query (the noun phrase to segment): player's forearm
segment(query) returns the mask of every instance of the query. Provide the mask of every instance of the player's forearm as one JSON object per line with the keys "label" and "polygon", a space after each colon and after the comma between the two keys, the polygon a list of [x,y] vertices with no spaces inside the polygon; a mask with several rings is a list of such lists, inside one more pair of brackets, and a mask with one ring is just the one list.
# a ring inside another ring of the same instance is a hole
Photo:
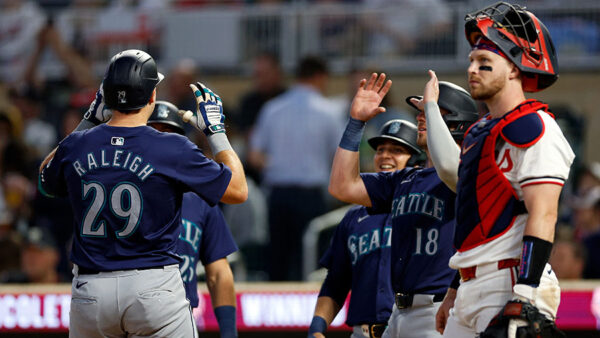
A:
{"label": "player's forearm", "polygon": [[217,282],[211,287],[209,283],[209,292],[211,296],[211,300],[214,308],[222,306],[231,306],[236,307],[236,301],[234,285],[234,280],[232,274],[229,274],[229,276],[221,276],[217,277]]}
{"label": "player's forearm", "polygon": [[429,154],[440,179],[452,190],[456,192],[456,187],[458,179],[458,169],[460,157],[460,149],[456,144],[442,117],[437,103],[433,102],[425,102],[425,110],[427,130],[427,142]]}
{"label": "player's forearm", "polygon": [[234,280],[232,271],[226,258],[223,258],[209,264],[205,267],[206,271],[206,281],[209,292],[211,296],[211,300],[214,308],[221,306],[236,306],[236,301],[234,287]]}
{"label": "player's forearm", "polygon": [[341,308],[331,297],[325,296],[318,297],[318,298],[314,314],[314,316],[319,316],[326,320],[327,324],[330,325]]}
{"label": "player's forearm", "polygon": [[359,159],[359,153],[356,151],[351,151],[338,147],[334,157],[330,176],[329,189],[330,194],[341,201],[363,205],[369,207],[371,206],[371,202],[361,177],[360,178]]}
{"label": "player's forearm", "polygon": [[228,186],[221,200],[223,203],[232,204],[242,203],[246,201],[248,197],[248,189],[243,166],[236,153],[232,150],[223,150],[215,154],[215,161],[227,165],[231,170],[232,176]]}

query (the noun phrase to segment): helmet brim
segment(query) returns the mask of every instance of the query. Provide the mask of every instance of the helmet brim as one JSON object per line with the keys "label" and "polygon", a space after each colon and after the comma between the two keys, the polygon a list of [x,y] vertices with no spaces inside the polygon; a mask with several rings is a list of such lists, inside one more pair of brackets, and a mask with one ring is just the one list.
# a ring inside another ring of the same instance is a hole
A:
{"label": "helmet brim", "polygon": [[371,147],[375,150],[377,150],[378,145],[382,143],[387,140],[391,140],[401,144],[403,146],[407,147],[409,151],[413,154],[417,154],[421,153],[421,150],[413,145],[404,140],[403,139],[387,135],[380,135],[368,139],[368,142]]}

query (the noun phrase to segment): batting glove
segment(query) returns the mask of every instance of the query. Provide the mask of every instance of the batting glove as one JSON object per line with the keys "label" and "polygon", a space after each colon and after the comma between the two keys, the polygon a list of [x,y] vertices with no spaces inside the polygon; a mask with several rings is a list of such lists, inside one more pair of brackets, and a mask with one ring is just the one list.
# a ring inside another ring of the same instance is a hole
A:
{"label": "batting glove", "polygon": [[102,83],[97,92],[94,100],[84,115],[83,118],[87,120],[95,125],[98,125],[107,122],[112,116],[112,111],[109,109],[105,109],[103,89]]}
{"label": "batting glove", "polygon": [[224,122],[225,118],[223,111],[222,101],[220,97],[198,81],[196,84],[191,84],[189,85],[195,95],[197,103],[197,109],[196,113],[189,111],[181,111],[179,112],[184,122],[191,123],[193,126],[202,131],[207,135],[225,132]]}

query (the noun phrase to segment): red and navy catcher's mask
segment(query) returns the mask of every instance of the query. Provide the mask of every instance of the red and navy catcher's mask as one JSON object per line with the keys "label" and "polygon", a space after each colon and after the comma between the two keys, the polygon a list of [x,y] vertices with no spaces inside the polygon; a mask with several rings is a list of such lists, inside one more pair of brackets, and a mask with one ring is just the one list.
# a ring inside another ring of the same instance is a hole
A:
{"label": "red and navy catcher's mask", "polygon": [[532,13],[527,11],[522,6],[499,2],[481,10],[465,15],[465,29],[466,37],[471,46],[476,48],[482,37],[492,42],[504,56],[516,65],[522,73],[522,87],[525,92],[535,92],[545,89],[554,83],[558,77],[558,64],[556,51],[551,39],[549,32],[543,23]]}

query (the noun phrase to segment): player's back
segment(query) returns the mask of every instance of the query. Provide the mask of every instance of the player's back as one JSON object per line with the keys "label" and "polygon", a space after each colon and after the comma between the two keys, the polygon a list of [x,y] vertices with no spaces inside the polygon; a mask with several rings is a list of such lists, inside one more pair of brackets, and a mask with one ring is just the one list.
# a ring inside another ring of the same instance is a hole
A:
{"label": "player's back", "polygon": [[102,271],[151,267],[178,263],[179,259],[175,253],[175,245],[180,232],[180,212],[183,192],[193,189],[198,190],[203,183],[206,190],[203,196],[211,205],[217,202],[227,185],[216,181],[213,186],[204,182],[196,182],[190,173],[211,165],[213,170],[226,169],[208,161],[194,145],[185,138],[176,134],[162,133],[145,126],[129,128],[102,125],[84,132],[72,134],[62,142],[56,157],[61,161],[67,192],[74,211],[75,233],[72,255],[73,262],[86,268]]}

